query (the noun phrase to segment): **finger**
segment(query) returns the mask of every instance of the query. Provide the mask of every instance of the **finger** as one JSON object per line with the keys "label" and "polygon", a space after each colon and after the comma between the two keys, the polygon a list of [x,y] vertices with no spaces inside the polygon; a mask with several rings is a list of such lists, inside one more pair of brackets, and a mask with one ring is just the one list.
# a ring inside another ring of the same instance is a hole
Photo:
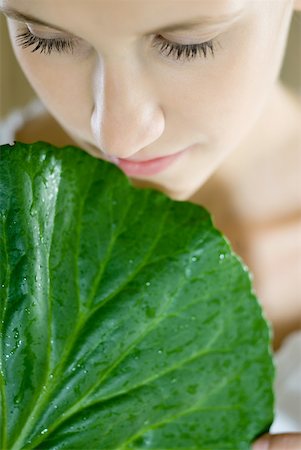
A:
{"label": "finger", "polygon": [[256,441],[252,448],[254,450],[301,450],[301,433],[286,433],[288,434],[274,435],[263,435],[260,439]]}

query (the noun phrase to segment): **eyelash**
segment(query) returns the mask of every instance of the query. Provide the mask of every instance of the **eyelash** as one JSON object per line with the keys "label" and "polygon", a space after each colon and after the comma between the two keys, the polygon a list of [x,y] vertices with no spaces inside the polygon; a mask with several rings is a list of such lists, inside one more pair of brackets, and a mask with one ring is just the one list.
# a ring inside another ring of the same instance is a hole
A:
{"label": "eyelash", "polygon": [[72,40],[68,40],[56,38],[48,39],[40,38],[34,35],[28,30],[23,33],[17,35],[16,38],[17,45],[21,46],[24,49],[31,46],[36,46],[30,52],[35,52],[40,49],[40,53],[44,53],[50,55],[55,50],[58,54],[63,52],[68,53],[73,53],[74,48],[74,44]]}
{"label": "eyelash", "polygon": [[[210,50],[213,57],[215,56],[214,41],[210,40],[202,43],[194,44],[180,44],[169,41],[164,38],[160,36],[154,41],[153,46],[156,47],[160,47],[160,51],[163,55],[169,57],[171,54],[177,61],[183,57],[184,60],[189,60],[194,59],[197,57],[202,57],[206,58],[208,50]],[[163,53],[167,51],[167,54]]]}
{"label": "eyelash", "polygon": [[[215,56],[214,41],[212,40],[203,43],[195,44],[179,44],[167,40],[161,36],[157,36],[153,43],[153,47],[159,47],[160,53],[168,57],[171,55],[177,60],[181,59],[188,60],[194,59],[197,57],[202,57],[206,58],[208,50],[211,51],[212,56]],[[28,30],[27,31],[16,36],[17,45],[21,46],[24,49],[31,46],[36,46],[30,51],[35,53],[38,49],[42,53],[49,55],[54,51],[58,53],[73,53],[74,47],[74,43],[72,39],[68,40],[56,38],[48,39],[38,37],[34,35]],[[167,56],[165,53],[167,50]]]}

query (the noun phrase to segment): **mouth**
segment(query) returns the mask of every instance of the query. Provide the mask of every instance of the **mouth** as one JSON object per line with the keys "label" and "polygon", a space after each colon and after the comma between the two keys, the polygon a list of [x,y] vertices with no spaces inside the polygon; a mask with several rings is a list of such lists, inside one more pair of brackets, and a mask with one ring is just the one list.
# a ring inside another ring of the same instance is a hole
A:
{"label": "mouth", "polygon": [[[105,154],[101,152],[101,158],[110,162],[118,166],[127,176],[138,177],[143,177],[152,176],[160,173],[166,169],[172,164],[183,156],[183,154],[189,151],[194,145],[177,152],[173,154],[143,161],[136,161],[128,159],[119,158]],[[97,149],[98,153],[99,156],[99,149]],[[96,149],[97,148],[93,146]]]}
{"label": "mouth", "polygon": [[186,150],[184,150],[174,154],[166,156],[143,161],[135,161],[119,158],[118,159],[117,165],[126,175],[131,176],[150,176],[155,175],[161,172],[171,165],[174,162],[179,159]]}

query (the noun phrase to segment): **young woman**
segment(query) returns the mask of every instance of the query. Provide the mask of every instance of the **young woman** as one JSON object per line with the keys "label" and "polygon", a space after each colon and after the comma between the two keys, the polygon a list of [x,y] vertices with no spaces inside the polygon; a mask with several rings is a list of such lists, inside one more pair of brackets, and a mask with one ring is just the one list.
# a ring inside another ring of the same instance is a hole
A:
{"label": "young woman", "polygon": [[[300,266],[300,196],[299,189],[301,134],[301,103],[278,80],[293,12],[301,9],[301,0],[55,0],[29,0],[21,3],[16,0],[0,0],[0,10],[6,15],[12,44],[20,65],[47,110],[18,131],[16,138],[24,142],[43,140],[57,145],[76,144],[97,158],[108,160],[117,165],[140,187],[153,187],[178,200],[188,200],[206,206],[213,214],[215,223],[228,237],[237,253],[241,255],[254,274],[255,287],[275,333],[274,345],[277,349],[285,337],[300,327],[301,305],[297,285]],[[265,449],[301,449],[301,438],[299,434],[267,436],[256,443]]]}

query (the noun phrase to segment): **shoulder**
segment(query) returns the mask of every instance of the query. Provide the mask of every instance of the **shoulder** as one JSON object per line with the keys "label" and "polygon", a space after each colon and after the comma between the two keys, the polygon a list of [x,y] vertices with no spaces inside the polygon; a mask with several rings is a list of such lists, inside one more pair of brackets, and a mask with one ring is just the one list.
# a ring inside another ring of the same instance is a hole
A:
{"label": "shoulder", "polygon": [[259,297],[262,301],[266,314],[273,324],[275,333],[275,346],[279,345],[284,336],[300,326],[301,309],[298,267],[300,267],[301,243],[301,195],[300,184],[301,162],[301,105],[297,98],[285,87],[278,85],[265,110],[263,115],[244,143],[224,162],[220,168],[197,194],[196,201],[206,206],[213,215],[216,226],[226,234],[235,250],[243,259],[254,275],[254,285]]}

